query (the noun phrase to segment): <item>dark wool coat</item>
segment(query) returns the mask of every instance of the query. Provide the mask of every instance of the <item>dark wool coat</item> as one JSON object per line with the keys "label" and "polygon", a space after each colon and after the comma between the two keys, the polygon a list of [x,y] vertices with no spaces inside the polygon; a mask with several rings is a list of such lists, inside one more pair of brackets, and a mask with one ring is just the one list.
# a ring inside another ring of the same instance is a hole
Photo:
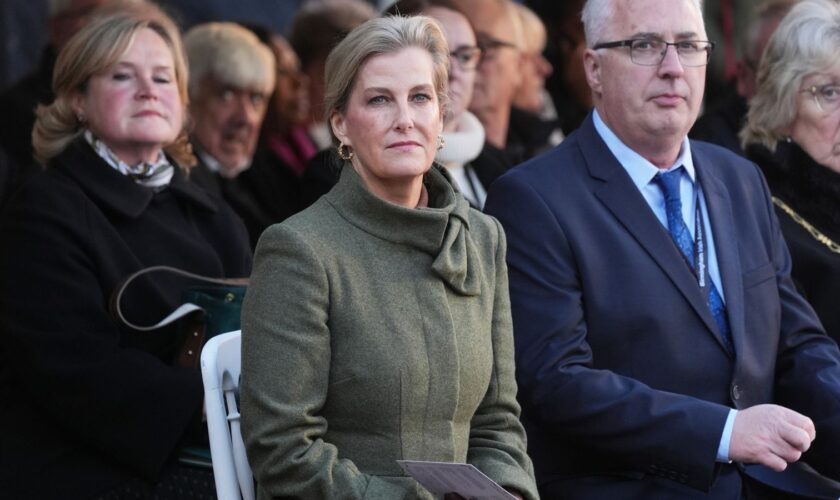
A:
{"label": "dark wool coat", "polygon": [[[200,416],[203,392],[199,371],[171,367],[170,363],[177,349],[172,329],[138,334],[118,326],[109,313],[108,302],[115,285],[127,275],[149,265],[166,264],[209,276],[239,277],[249,275],[251,258],[247,236],[241,222],[226,205],[189,182],[177,168],[169,187],[157,193],[135,183],[106,164],[84,141],[76,141],[51,163],[47,170],[29,181],[7,207],[0,230],[0,401],[0,428],[4,429],[0,447],[0,490],[5,498],[86,498],[111,489],[132,477],[154,481]],[[124,300],[124,313],[136,324],[154,324],[180,303],[180,284],[152,279],[140,282]]]}
{"label": "dark wool coat", "polygon": [[[761,146],[750,146],[747,151],[751,159],[759,164],[766,177],[773,196],[784,203],[807,224],[835,243],[840,243],[840,175],[815,162],[796,144],[780,143],[774,156]],[[777,204],[775,208],[783,235],[789,248],[793,262],[792,275],[798,288],[814,308],[829,335],[836,341],[840,343],[840,312],[838,305],[840,290],[840,248],[818,239],[789,213]]]}

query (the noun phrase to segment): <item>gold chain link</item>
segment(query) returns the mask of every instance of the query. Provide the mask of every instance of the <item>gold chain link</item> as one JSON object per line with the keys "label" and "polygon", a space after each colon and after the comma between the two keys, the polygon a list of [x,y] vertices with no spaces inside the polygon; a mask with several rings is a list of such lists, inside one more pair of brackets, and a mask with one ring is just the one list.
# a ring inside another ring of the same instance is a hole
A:
{"label": "gold chain link", "polygon": [[796,222],[809,232],[817,241],[825,245],[832,252],[840,254],[840,246],[804,219],[782,200],[774,196],[772,199],[774,204],[779,207],[791,217]]}

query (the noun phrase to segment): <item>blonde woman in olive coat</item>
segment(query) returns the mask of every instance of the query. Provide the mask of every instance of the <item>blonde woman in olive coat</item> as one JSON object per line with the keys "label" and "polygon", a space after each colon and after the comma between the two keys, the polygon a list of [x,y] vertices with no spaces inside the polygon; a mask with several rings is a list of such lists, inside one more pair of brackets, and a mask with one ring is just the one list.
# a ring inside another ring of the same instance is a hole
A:
{"label": "blonde woman in olive coat", "polygon": [[449,52],[438,26],[426,17],[372,19],[355,30],[336,48],[327,61],[327,107],[331,126],[344,165],[338,185],[309,209],[266,231],[258,244],[252,280],[243,313],[242,423],[249,459],[255,473],[260,498],[433,498],[431,494],[403,473],[396,461],[404,459],[471,463],[519,498],[537,498],[536,489],[516,399],[504,236],[497,221],[470,208],[442,167],[431,165],[440,141]]}

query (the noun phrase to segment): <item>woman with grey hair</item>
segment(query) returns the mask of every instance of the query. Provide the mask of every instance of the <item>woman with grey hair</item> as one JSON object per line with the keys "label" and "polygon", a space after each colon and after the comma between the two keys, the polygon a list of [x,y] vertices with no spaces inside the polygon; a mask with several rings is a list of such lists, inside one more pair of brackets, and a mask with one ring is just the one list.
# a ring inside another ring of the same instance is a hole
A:
{"label": "woman with grey hair", "polygon": [[840,341],[840,315],[837,308],[837,298],[840,294],[840,56],[836,50],[840,45],[840,3],[836,0],[804,0],[795,6],[782,22],[768,44],[759,69],[757,93],[751,101],[747,122],[741,133],[748,156],[762,168],[771,190],[783,233],[790,248],[793,261],[793,278],[816,311],[827,331],[835,340]]}
{"label": "woman with grey hair", "polygon": [[505,261],[505,239],[498,222],[473,209],[457,193],[445,169],[433,163],[442,130],[449,50],[439,26],[426,16],[374,18],[353,31],[331,52],[326,67],[328,119],[343,167],[338,184],[310,208],[267,230],[257,246],[255,269],[243,309],[242,430],[261,498],[435,498],[399,468],[398,459],[470,463],[520,498],[538,497],[516,399],[512,333]]}

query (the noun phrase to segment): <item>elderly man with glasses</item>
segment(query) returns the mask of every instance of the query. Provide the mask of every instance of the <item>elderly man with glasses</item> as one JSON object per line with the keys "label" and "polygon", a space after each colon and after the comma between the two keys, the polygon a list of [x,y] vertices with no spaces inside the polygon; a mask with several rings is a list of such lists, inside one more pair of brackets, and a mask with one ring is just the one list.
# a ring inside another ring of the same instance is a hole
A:
{"label": "elderly man with glasses", "polygon": [[767,499],[794,494],[838,498],[837,492],[802,461],[831,477],[840,477],[840,352],[790,278],[790,256],[781,235],[770,194],[756,166],[724,149],[686,139],[701,105],[707,63],[714,45],[707,40],[699,0],[588,0],[583,12],[588,47],[584,61],[595,108],[580,129],[550,153],[518,167],[493,183],[484,209],[499,219],[506,230],[520,400],[541,493],[544,498]]}

